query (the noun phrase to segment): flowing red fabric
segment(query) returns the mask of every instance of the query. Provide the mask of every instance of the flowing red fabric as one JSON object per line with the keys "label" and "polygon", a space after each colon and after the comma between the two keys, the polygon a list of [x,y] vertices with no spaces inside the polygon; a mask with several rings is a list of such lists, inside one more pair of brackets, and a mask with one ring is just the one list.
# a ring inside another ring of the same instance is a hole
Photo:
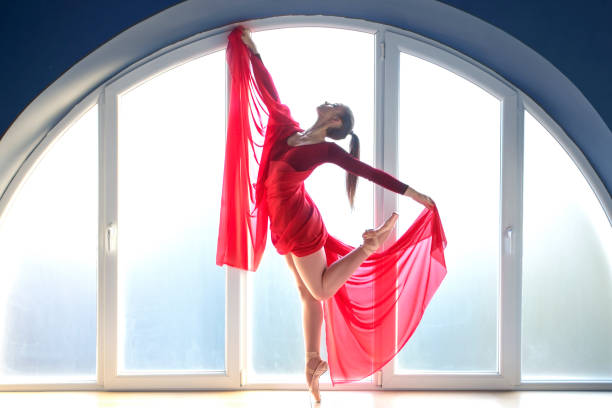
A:
{"label": "flowing red fabric", "polygon": [[[241,40],[242,27],[238,27],[230,33],[226,54],[231,78],[228,123],[220,220],[216,261],[217,265],[228,265],[255,272],[260,262],[266,245],[269,212],[266,203],[264,182],[267,176],[270,150],[278,140],[299,130],[299,124],[292,119],[288,108],[277,100],[276,96],[271,94],[269,87],[259,85],[251,71],[250,52]],[[252,138],[250,118],[262,138],[265,134],[265,141],[258,143]],[[260,164],[256,183],[252,182],[251,169],[253,163]]]}
{"label": "flowing red fabric", "polygon": [[[328,266],[354,249],[330,235],[326,230],[319,210],[304,188],[304,181],[313,170],[297,171],[276,153],[288,147],[277,144],[301,128],[292,118],[288,108],[280,102],[269,77],[261,78],[254,74],[251,58],[255,58],[241,40],[242,28],[238,27],[230,35],[226,54],[231,76],[230,103],[217,257],[217,265],[228,265],[251,271],[256,270],[264,250],[269,222],[272,243],[280,254],[291,252],[301,257],[324,247]],[[378,371],[398,353],[417,327],[429,302],[446,275],[444,252],[446,240],[438,212],[437,207],[424,209],[411,226],[392,245],[369,256],[334,296],[324,302],[327,353],[332,384],[358,381]],[[263,143],[257,143],[251,133],[251,122],[263,139]],[[253,183],[251,176],[254,162],[258,164],[257,182]]]}

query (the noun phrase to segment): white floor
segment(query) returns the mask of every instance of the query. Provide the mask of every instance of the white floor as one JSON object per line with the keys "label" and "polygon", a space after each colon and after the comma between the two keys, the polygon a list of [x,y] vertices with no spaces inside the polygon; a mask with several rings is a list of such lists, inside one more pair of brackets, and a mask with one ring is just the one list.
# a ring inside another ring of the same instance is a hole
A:
{"label": "white floor", "polygon": [[[0,392],[0,408],[25,407],[74,407],[82,408],[105,407],[119,408],[158,407],[172,408],[239,407],[278,407],[289,408],[310,407],[307,391],[262,391],[196,392],[109,392],[74,391],[70,392]],[[323,391],[321,407],[371,408],[375,407],[396,408],[421,408],[436,407],[467,408],[492,407],[496,408],[517,407],[542,408],[555,407],[592,408],[612,408],[612,391],[499,391],[494,392],[480,391],[373,391]]]}

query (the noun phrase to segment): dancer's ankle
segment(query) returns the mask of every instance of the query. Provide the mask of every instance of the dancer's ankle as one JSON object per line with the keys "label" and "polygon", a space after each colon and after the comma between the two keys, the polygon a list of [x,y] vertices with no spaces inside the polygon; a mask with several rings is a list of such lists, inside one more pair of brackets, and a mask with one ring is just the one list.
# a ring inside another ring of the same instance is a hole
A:
{"label": "dancer's ankle", "polygon": [[305,360],[307,365],[313,358],[321,359],[320,358],[320,353],[315,351],[309,351],[311,352],[306,352]]}

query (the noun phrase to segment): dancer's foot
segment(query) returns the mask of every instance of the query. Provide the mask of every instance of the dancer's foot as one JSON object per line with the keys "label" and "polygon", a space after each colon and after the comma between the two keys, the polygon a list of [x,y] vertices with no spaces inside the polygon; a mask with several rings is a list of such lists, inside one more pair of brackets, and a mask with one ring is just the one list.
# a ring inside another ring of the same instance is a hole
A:
{"label": "dancer's foot", "polygon": [[319,377],[328,370],[328,366],[327,362],[321,359],[318,352],[306,352],[306,380],[311,394],[315,402],[319,403],[321,401],[319,389]]}
{"label": "dancer's foot", "polygon": [[396,222],[398,217],[398,213],[394,212],[382,225],[375,229],[369,229],[365,231],[362,235],[364,242],[362,245],[363,250],[365,251],[368,256],[375,252],[386,240],[391,232]]}

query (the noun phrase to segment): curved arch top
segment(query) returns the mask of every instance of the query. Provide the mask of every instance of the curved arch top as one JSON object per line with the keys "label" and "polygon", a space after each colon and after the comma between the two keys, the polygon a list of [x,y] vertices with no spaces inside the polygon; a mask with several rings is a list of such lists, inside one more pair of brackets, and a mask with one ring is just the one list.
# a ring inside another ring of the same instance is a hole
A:
{"label": "curved arch top", "polygon": [[[408,30],[447,45],[489,67],[532,98],[557,122],[584,154],[602,181],[609,196],[612,188],[612,133],[595,109],[573,83],[543,57],[503,31],[462,11],[442,3],[425,0],[410,0],[399,2],[354,2],[349,0],[273,3],[239,0],[229,3],[189,0],[161,12],[123,32],[87,56],[54,82],[29,105],[15,121],[0,141],[0,197],[4,194],[6,187],[34,146],[63,116],[88,94],[127,67],[153,54],[158,55],[168,49],[193,41],[193,36],[199,37],[222,31],[224,26],[241,21],[288,15],[312,16],[317,15],[342,16],[348,19],[334,19],[334,24],[343,21],[348,25],[356,25],[349,19],[360,19]],[[309,17],[296,17],[296,21],[307,22]]]}

